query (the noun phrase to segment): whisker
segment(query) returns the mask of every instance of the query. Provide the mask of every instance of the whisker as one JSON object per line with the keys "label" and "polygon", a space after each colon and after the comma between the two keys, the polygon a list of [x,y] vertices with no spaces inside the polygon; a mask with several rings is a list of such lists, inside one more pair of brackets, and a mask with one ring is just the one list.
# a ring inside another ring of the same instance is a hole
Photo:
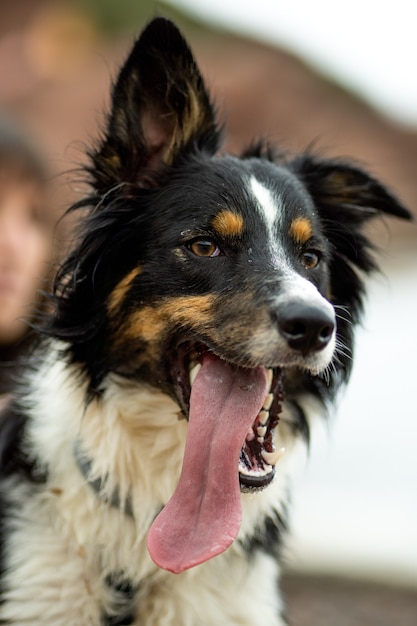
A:
{"label": "whisker", "polygon": [[326,384],[329,386],[331,381],[331,369],[330,365],[323,371],[322,376]]}
{"label": "whisker", "polygon": [[352,325],[353,323],[352,321],[345,317],[341,315],[336,312],[336,318],[337,320],[341,320],[347,323],[348,325]]}
{"label": "whisker", "polygon": [[[347,321],[352,321],[352,313],[348,307],[341,305],[334,305],[336,316]],[[345,314],[346,314],[346,317],[342,316],[339,312],[340,311]]]}
{"label": "whisker", "polygon": [[343,341],[338,338],[339,339],[336,339],[335,347],[336,351],[346,350],[349,353],[353,352],[352,351]]}
{"label": "whisker", "polygon": [[350,361],[352,361],[352,356],[349,354],[342,350],[338,350],[335,354],[334,357],[334,361],[340,365],[343,365],[342,358],[342,357],[347,360]]}
{"label": "whisker", "polygon": [[350,316],[352,316],[350,309],[347,306],[334,304],[333,306],[335,309],[339,309],[343,311],[349,315]]}

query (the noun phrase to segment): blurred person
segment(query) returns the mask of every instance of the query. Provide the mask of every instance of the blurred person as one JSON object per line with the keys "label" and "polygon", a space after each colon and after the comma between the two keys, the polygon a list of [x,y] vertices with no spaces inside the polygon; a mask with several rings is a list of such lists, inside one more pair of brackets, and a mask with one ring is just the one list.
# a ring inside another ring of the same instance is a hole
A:
{"label": "blurred person", "polygon": [[18,375],[19,361],[36,334],[30,329],[30,322],[34,320],[35,311],[43,308],[45,304],[38,292],[50,272],[52,216],[46,205],[46,171],[42,160],[26,137],[24,133],[8,120],[0,120],[0,409],[5,405],[8,393],[11,389]]}

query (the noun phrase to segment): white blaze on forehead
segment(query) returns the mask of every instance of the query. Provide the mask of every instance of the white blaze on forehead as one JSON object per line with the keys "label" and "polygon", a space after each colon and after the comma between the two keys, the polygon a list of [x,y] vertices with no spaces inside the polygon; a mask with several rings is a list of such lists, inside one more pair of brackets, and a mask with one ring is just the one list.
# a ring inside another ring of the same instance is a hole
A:
{"label": "white blaze on forehead", "polygon": [[252,176],[250,180],[250,186],[253,194],[257,201],[257,207],[260,212],[261,216],[265,221],[271,234],[273,233],[275,228],[278,214],[277,209],[277,205],[270,190],[261,183],[254,177]]}

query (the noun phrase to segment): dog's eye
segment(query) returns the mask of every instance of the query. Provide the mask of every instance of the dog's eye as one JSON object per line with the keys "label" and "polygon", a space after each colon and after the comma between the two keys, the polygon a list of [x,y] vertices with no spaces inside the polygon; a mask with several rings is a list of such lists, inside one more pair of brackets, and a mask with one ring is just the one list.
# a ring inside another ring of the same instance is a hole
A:
{"label": "dog's eye", "polygon": [[319,252],[314,250],[305,251],[302,255],[302,262],[305,268],[309,270],[317,268],[321,260],[321,256]]}
{"label": "dog's eye", "polygon": [[206,258],[219,256],[221,252],[218,246],[213,240],[201,238],[202,239],[197,239],[191,242],[188,247],[193,254],[199,257],[206,257]]}

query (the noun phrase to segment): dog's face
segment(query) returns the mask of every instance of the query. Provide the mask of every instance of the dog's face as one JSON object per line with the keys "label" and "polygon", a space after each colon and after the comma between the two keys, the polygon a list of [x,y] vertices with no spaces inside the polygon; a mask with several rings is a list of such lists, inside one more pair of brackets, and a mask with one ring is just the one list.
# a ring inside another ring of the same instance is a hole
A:
{"label": "dog's face", "polygon": [[[142,381],[174,398],[184,417],[190,420],[190,452],[183,461],[205,482],[207,465],[218,465],[222,484],[237,480],[242,490],[262,490],[272,481],[280,451],[274,448],[273,436],[285,394],[288,399],[310,392],[325,401],[349,372],[353,327],[361,308],[362,283],[357,273],[374,268],[360,225],[380,211],[407,218],[408,214],[378,182],[354,166],[304,155],[292,159],[276,158],[258,146],[240,158],[219,154],[220,136],[214,111],[189,48],[173,24],[157,18],[143,32],[121,72],[113,92],[113,103],[103,143],[91,155],[90,175],[95,194],[84,203],[93,207],[86,219],[80,244],[64,265],[57,282],[58,308],[52,332],[68,342],[70,359],[82,367],[92,393],[98,393],[109,372]],[[171,516],[181,520],[186,498],[180,494]],[[204,502],[220,498],[217,487],[209,487]],[[236,496],[234,485],[224,489],[229,502]],[[187,567],[202,559],[193,552]],[[214,507],[207,519],[215,526]],[[226,524],[224,516],[219,514],[219,523]]]}
{"label": "dog's face", "polygon": [[[232,157],[198,158],[192,165],[174,173],[163,189],[152,192],[152,213],[141,217],[124,246],[140,251],[138,260],[116,283],[108,294],[106,304],[113,354],[118,372],[139,372],[155,385],[162,379],[172,388],[186,389],[189,369],[207,350],[238,367],[288,368],[296,366],[317,374],[329,366],[335,347],[335,313],[328,300],[330,284],[329,270],[330,248],[311,200],[303,187],[290,172],[274,164],[251,159],[242,162]],[[177,389],[176,396],[187,413],[188,399]],[[135,232],[143,229],[147,241],[137,242]]]}
{"label": "dog's face", "polygon": [[[243,161],[226,157],[196,159],[192,166],[175,173],[162,189],[152,193],[152,212],[142,226],[148,240],[140,244],[141,258],[114,287],[108,297],[107,309],[115,343],[121,345],[123,354],[139,336],[144,344],[139,354],[132,356],[137,367],[144,365],[148,371],[162,367],[167,353],[185,343],[201,343],[222,358],[242,367],[288,367],[294,365],[318,373],[329,364],[334,347],[335,323],[333,308],[326,299],[329,295],[329,269],[330,249],[311,199],[293,174],[274,164],[250,159]],[[129,246],[135,246],[134,232]]]}

